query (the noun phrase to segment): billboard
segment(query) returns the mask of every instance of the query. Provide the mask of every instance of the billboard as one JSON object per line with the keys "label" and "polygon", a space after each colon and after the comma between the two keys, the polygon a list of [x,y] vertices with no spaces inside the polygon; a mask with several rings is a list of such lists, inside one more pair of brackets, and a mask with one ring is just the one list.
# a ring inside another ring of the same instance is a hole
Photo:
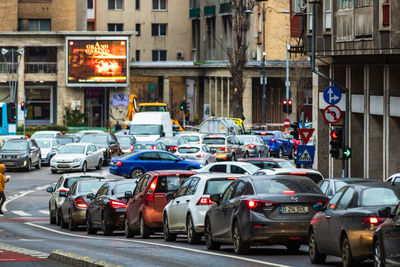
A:
{"label": "billboard", "polygon": [[128,38],[120,37],[88,37],[84,38],[80,37],[70,37],[66,39],[67,55],[67,64],[66,68],[67,86],[72,86],[85,87],[94,86],[99,87],[104,86],[128,86]]}

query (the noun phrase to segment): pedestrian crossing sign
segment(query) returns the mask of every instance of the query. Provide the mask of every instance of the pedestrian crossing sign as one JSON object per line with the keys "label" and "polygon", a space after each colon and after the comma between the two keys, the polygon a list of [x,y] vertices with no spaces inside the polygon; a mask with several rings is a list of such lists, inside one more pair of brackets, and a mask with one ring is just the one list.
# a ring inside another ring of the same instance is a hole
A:
{"label": "pedestrian crossing sign", "polygon": [[315,146],[298,145],[297,148],[297,153],[296,164],[313,164],[313,162],[315,151]]}

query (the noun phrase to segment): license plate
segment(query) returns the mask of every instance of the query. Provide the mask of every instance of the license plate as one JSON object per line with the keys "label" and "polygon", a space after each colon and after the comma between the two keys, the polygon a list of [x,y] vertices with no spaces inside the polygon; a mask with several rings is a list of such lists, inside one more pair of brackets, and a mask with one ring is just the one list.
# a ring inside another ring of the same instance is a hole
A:
{"label": "license plate", "polygon": [[67,168],[70,166],[67,164],[59,164],[58,167],[63,168]]}
{"label": "license plate", "polygon": [[308,206],[298,206],[290,205],[292,206],[287,205],[289,206],[281,206],[280,209],[280,213],[287,214],[303,214],[308,213]]}
{"label": "license plate", "polygon": [[5,162],[5,165],[8,166],[14,166],[17,164],[13,162]]}

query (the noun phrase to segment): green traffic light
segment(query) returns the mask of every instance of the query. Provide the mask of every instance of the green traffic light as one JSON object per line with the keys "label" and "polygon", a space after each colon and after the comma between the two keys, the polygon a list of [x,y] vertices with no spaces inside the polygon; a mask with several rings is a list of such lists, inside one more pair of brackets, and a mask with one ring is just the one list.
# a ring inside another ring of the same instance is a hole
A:
{"label": "green traffic light", "polygon": [[346,159],[350,159],[352,156],[352,149],[348,147],[345,147],[343,150],[343,158]]}

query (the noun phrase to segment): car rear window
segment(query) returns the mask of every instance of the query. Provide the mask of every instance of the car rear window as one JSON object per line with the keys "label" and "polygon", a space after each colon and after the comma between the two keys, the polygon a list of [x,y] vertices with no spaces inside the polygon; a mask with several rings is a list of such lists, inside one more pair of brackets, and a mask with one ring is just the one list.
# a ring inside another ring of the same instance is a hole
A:
{"label": "car rear window", "polygon": [[274,134],[272,133],[254,133],[257,135],[261,135],[262,138],[270,139],[274,138]]}
{"label": "car rear window", "polygon": [[400,188],[369,188],[362,191],[361,202],[361,206],[392,206],[396,205],[399,200],[400,192]]}
{"label": "car rear window", "polygon": [[201,148],[195,147],[180,147],[179,149],[178,147],[178,152],[181,153],[188,153],[188,154],[192,153],[196,153],[201,150],[199,149]]}
{"label": "car rear window", "polygon": [[165,193],[178,190],[181,186],[188,178],[191,175],[172,175],[168,176],[160,176],[158,177],[157,186],[155,193]]}
{"label": "car rear window", "polygon": [[72,177],[74,178],[69,178],[65,179],[63,186],[63,187],[67,188],[70,188],[74,182],[82,180],[90,180],[99,179],[96,177]]}
{"label": "car rear window", "polygon": [[90,182],[85,182],[79,183],[78,190],[76,191],[80,194],[97,193],[98,189],[104,184],[104,181],[92,181]]}
{"label": "car rear window", "polygon": [[153,145],[151,144],[135,144],[134,146],[134,150],[142,150],[153,149]]}
{"label": "car rear window", "polygon": [[211,145],[216,144],[223,144],[221,145],[225,144],[225,138],[223,137],[205,137],[203,140],[203,144],[207,144]]}
{"label": "car rear window", "polygon": [[255,179],[254,184],[257,194],[265,194],[263,193],[272,194],[281,194],[285,191],[292,190],[298,193],[310,193],[323,194],[319,187],[315,183],[310,180],[302,179],[288,178],[290,179]]}
{"label": "car rear window", "polygon": [[211,179],[206,182],[206,185],[204,190],[204,194],[207,195],[218,194],[222,194],[226,189],[236,178],[220,178],[218,179]]}
{"label": "car rear window", "polygon": [[315,182],[316,184],[320,181],[324,179],[323,178],[320,174],[316,173],[312,173],[299,171],[300,172],[293,171],[295,172],[281,173],[276,174],[279,175],[290,175],[301,176],[309,178]]}
{"label": "car rear window", "polygon": [[183,137],[189,142],[196,142],[200,141],[200,138],[199,137],[194,135],[192,136],[190,136],[188,135]]}

